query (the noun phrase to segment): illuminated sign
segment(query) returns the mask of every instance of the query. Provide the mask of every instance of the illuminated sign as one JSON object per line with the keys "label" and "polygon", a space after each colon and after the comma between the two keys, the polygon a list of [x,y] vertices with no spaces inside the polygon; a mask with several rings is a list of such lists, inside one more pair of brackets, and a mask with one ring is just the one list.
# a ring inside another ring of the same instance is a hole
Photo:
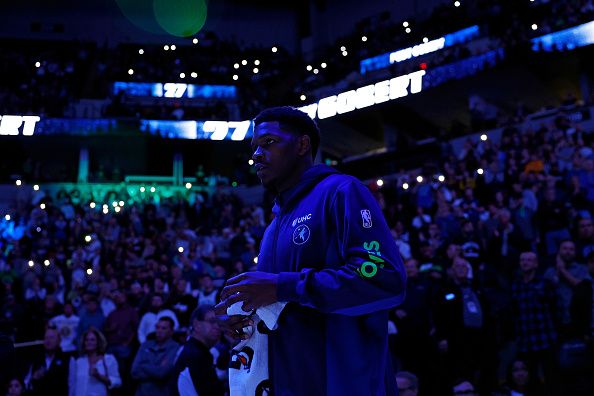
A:
{"label": "illuminated sign", "polygon": [[113,94],[116,95],[121,92],[131,96],[140,97],[188,98],[209,99],[235,99],[237,95],[237,91],[235,86],[219,85],[200,85],[180,83],[147,83],[125,82],[115,82],[113,85]]}
{"label": "illuminated sign", "polygon": [[576,48],[589,45],[594,43],[594,21],[592,21],[578,26],[545,35],[532,39],[532,51],[544,51],[548,52],[555,51],[572,50]]}
{"label": "illuminated sign", "polygon": [[253,130],[251,121],[182,121],[157,120],[141,120],[140,130],[159,137],[191,139],[225,140],[241,141],[252,136]]}
{"label": "illuminated sign", "polygon": [[441,49],[469,41],[479,35],[479,27],[475,25],[447,35],[437,39],[423,43],[407,48],[379,55],[371,58],[365,59],[360,62],[360,73],[364,74],[370,71],[377,70],[388,67],[394,63],[398,63],[416,57],[441,50]]}
{"label": "illuminated sign", "polygon": [[401,50],[390,53],[389,60],[390,64],[400,62],[429,53],[437,51],[443,49],[445,45],[445,38],[441,38]]}
{"label": "illuminated sign", "polygon": [[423,82],[422,78],[426,73],[423,69],[416,72],[394,78],[345,92],[320,99],[317,103],[312,104],[299,108],[313,118],[325,119],[340,114],[344,114],[354,110],[363,108],[403,97],[420,92],[423,86]]}
{"label": "illuminated sign", "polygon": [[0,135],[19,135],[22,131],[22,135],[27,136],[33,135],[35,131],[35,127],[36,123],[40,121],[40,116],[27,116],[9,115],[0,116]]}

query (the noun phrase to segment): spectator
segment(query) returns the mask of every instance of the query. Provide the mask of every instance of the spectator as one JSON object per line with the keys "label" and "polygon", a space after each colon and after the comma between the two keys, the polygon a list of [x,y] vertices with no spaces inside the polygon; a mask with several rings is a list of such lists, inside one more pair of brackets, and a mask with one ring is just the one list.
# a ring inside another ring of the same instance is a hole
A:
{"label": "spectator", "polygon": [[474,386],[470,381],[466,380],[459,380],[455,381],[452,387],[452,396],[478,396]]}
{"label": "spectator", "polygon": [[47,395],[45,394],[64,395],[67,393],[68,379],[68,361],[60,349],[60,332],[54,327],[48,327],[45,332],[43,347],[44,347],[43,353],[37,355],[30,367],[29,372],[25,380],[28,389],[32,395]]}
{"label": "spectator", "polygon": [[432,329],[431,304],[433,296],[433,290],[429,279],[420,276],[418,262],[411,258],[404,263],[407,275],[407,282],[406,297],[403,303],[390,315],[395,324],[398,331],[396,337],[395,354],[400,358],[403,369],[422,374],[421,379],[428,377],[432,367],[429,362],[434,360],[431,355],[432,338],[430,334]]}
{"label": "spectator", "polygon": [[166,316],[173,320],[174,324],[174,331],[179,327],[179,323],[174,312],[168,309],[163,309],[163,296],[160,294],[154,294],[151,298],[151,306],[149,312],[144,314],[140,322],[137,333],[139,342],[142,343],[146,342],[148,336],[155,332],[155,327],[159,319]]}
{"label": "spectator", "polygon": [[198,395],[211,395],[216,396],[224,394],[224,388],[217,376],[214,364],[214,358],[210,350],[219,340],[221,336],[221,330],[218,324],[214,311],[214,307],[205,305],[197,308],[191,315],[191,331],[190,336],[183,348],[175,364],[175,372],[178,377],[178,391],[181,396],[190,395],[192,386]]}
{"label": "spectator", "polygon": [[22,382],[20,378],[12,378],[8,383],[8,387],[7,391],[6,396],[22,396],[26,394],[25,391],[24,383]]}
{"label": "spectator", "polygon": [[543,235],[541,237],[545,242],[546,251],[548,255],[552,255],[556,254],[561,241],[570,238],[568,226],[568,221],[569,215],[567,210],[568,203],[564,203],[557,199],[555,187],[550,187],[545,190],[543,199],[539,206],[537,216],[540,226],[540,230]]}
{"label": "spectator", "polygon": [[398,390],[399,396],[417,396],[419,389],[419,383],[418,379],[415,375],[410,372],[405,371],[401,371],[396,374],[396,379]]}
{"label": "spectator", "polygon": [[220,290],[215,287],[212,276],[207,274],[202,276],[200,280],[200,290],[198,294],[198,306],[207,305],[214,305],[217,303],[218,297]]}
{"label": "spectator", "polygon": [[489,389],[493,381],[493,370],[488,367],[496,362],[496,357],[493,349],[494,340],[491,333],[493,328],[490,322],[489,310],[483,297],[483,292],[475,287],[469,277],[470,264],[464,258],[456,258],[451,269],[451,280],[439,291],[435,305],[435,324],[439,350],[446,355],[446,367],[451,377],[464,376],[476,378],[485,389]]}
{"label": "spectator", "polygon": [[128,374],[132,361],[133,344],[138,326],[138,315],[136,310],[128,304],[126,294],[120,290],[114,290],[113,295],[116,305],[116,309],[110,313],[105,322],[104,328],[108,344],[107,351],[111,353],[115,356],[125,378]]}
{"label": "spectator", "polygon": [[584,263],[586,258],[594,251],[594,223],[590,217],[579,217],[577,223],[577,235],[576,242],[577,258],[578,262]]}
{"label": "spectator", "polygon": [[82,334],[82,339],[80,355],[77,359],[71,358],[68,382],[70,396],[107,396],[110,390],[118,387],[122,384],[117,361],[113,355],[105,353],[107,346],[105,338],[101,332],[91,327]]}
{"label": "spectator", "polygon": [[174,328],[174,322],[169,316],[163,316],[156,322],[155,340],[149,340],[142,344],[134,360],[131,373],[133,378],[139,381],[139,385],[136,392],[136,396],[168,396],[172,387],[173,373],[176,355],[179,348],[179,344],[172,340]]}
{"label": "spectator", "polygon": [[573,334],[570,312],[570,306],[573,294],[573,289],[578,283],[584,279],[589,278],[588,270],[586,266],[575,262],[576,253],[575,248],[575,243],[570,240],[560,242],[559,251],[555,259],[555,267],[550,268],[545,272],[544,277],[555,285],[557,297],[557,308],[561,326],[562,336],[569,336]]}
{"label": "spectator", "polygon": [[74,314],[73,307],[70,302],[65,302],[63,309],[63,314],[56,316],[50,320],[50,324],[56,326],[57,329],[61,336],[61,351],[68,354],[76,351],[76,334],[80,320],[78,316]]}
{"label": "spectator", "polygon": [[520,263],[521,277],[512,284],[512,294],[515,317],[516,336],[518,341],[518,349],[525,363],[530,370],[530,374],[533,379],[538,378],[538,373],[543,373],[545,383],[551,385],[555,375],[554,369],[555,349],[557,336],[554,321],[556,305],[556,299],[554,286],[537,273],[538,259],[534,252],[523,252],[520,256]]}
{"label": "spectator", "polygon": [[92,327],[100,331],[102,330],[104,325],[105,319],[101,310],[99,310],[99,305],[96,297],[91,295],[85,296],[86,301],[84,306],[81,310],[79,323],[77,331],[77,339],[80,339],[80,336],[90,328]]}
{"label": "spectator", "polygon": [[170,298],[170,303],[179,321],[183,326],[187,326],[189,323],[189,318],[192,312],[196,307],[197,300],[191,293],[190,284],[184,279],[182,278],[177,280],[174,286],[174,290]]}
{"label": "spectator", "polygon": [[539,396],[544,394],[544,390],[534,378],[531,373],[526,362],[516,358],[510,365],[508,370],[506,382],[503,389],[493,394],[493,396]]}

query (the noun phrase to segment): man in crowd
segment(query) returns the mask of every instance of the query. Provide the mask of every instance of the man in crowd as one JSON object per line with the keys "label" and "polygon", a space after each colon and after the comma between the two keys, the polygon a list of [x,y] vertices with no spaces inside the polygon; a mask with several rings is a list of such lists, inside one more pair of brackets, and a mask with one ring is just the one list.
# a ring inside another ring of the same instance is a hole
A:
{"label": "man in crowd", "polygon": [[555,290],[552,284],[537,273],[538,259],[534,252],[523,252],[520,256],[519,265],[521,273],[519,278],[512,285],[512,295],[514,318],[519,351],[529,366],[533,378],[537,378],[541,368],[547,384],[552,381],[555,375],[554,368],[554,350],[557,338],[554,320],[556,307]]}
{"label": "man in crowd", "polygon": [[545,279],[551,282],[556,287],[557,299],[557,305],[561,335],[563,337],[569,337],[575,334],[575,327],[572,321],[570,310],[570,306],[572,301],[574,287],[579,284],[582,280],[589,278],[588,270],[586,266],[575,261],[576,255],[575,243],[570,240],[560,242],[559,251],[555,259],[555,266],[548,269],[544,275]]}
{"label": "man in crowd", "polygon": [[61,336],[61,351],[67,354],[73,353],[77,350],[76,341],[76,332],[80,320],[78,316],[74,314],[73,307],[70,302],[65,302],[63,309],[63,314],[57,316],[51,319],[50,323],[56,327]]}
{"label": "man in crowd", "polygon": [[194,394],[203,395],[220,396],[224,395],[224,387],[220,380],[218,379],[214,363],[214,358],[210,350],[219,340],[222,333],[220,328],[212,306],[202,306],[194,310],[190,318],[191,328],[190,338],[188,339],[175,363],[175,373],[177,380],[176,387],[180,395],[183,396]]}
{"label": "man in crowd", "polygon": [[25,379],[26,384],[32,395],[66,395],[68,391],[68,361],[60,349],[60,332],[53,326],[49,326],[45,331],[43,347],[44,351],[35,358]]}
{"label": "man in crowd", "polygon": [[159,319],[166,316],[170,318],[174,323],[174,330],[176,330],[179,326],[178,320],[174,312],[163,307],[164,303],[164,299],[162,295],[156,292],[151,298],[151,303],[150,310],[144,314],[140,322],[137,333],[139,342],[143,343],[147,340],[147,336],[155,331],[155,326]]}
{"label": "man in crowd", "polygon": [[155,340],[149,340],[142,344],[136,356],[132,366],[131,374],[133,378],[140,381],[135,396],[169,396],[174,378],[174,368],[176,355],[179,348],[179,344],[172,340],[174,323],[170,317],[164,316],[157,321],[155,328]]}

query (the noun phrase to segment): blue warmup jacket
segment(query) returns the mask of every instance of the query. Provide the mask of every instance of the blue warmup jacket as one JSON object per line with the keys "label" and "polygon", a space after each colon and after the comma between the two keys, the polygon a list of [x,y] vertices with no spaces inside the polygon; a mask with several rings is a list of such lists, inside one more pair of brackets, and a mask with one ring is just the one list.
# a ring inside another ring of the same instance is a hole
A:
{"label": "blue warmup jacket", "polygon": [[297,185],[279,195],[273,210],[276,215],[263,237],[258,262],[258,270],[279,274],[278,300],[289,302],[279,318],[278,327],[269,337],[269,372],[275,396],[320,396],[324,395],[357,396],[397,395],[395,379],[389,356],[387,327],[388,311],[404,300],[406,278],[402,260],[379,206],[367,187],[353,177],[342,174],[324,165],[317,165],[307,170]]}

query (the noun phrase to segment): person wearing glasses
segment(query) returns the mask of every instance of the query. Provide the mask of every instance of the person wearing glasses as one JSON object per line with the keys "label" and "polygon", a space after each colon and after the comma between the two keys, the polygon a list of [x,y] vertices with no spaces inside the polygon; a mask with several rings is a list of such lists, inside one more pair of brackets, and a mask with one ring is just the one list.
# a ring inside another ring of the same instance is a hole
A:
{"label": "person wearing glasses", "polygon": [[219,379],[215,370],[214,359],[211,349],[220,339],[222,334],[214,310],[214,306],[204,305],[194,310],[190,319],[191,330],[190,335],[176,361],[174,372],[177,376],[177,391],[180,396],[223,396],[225,393],[223,384]]}

